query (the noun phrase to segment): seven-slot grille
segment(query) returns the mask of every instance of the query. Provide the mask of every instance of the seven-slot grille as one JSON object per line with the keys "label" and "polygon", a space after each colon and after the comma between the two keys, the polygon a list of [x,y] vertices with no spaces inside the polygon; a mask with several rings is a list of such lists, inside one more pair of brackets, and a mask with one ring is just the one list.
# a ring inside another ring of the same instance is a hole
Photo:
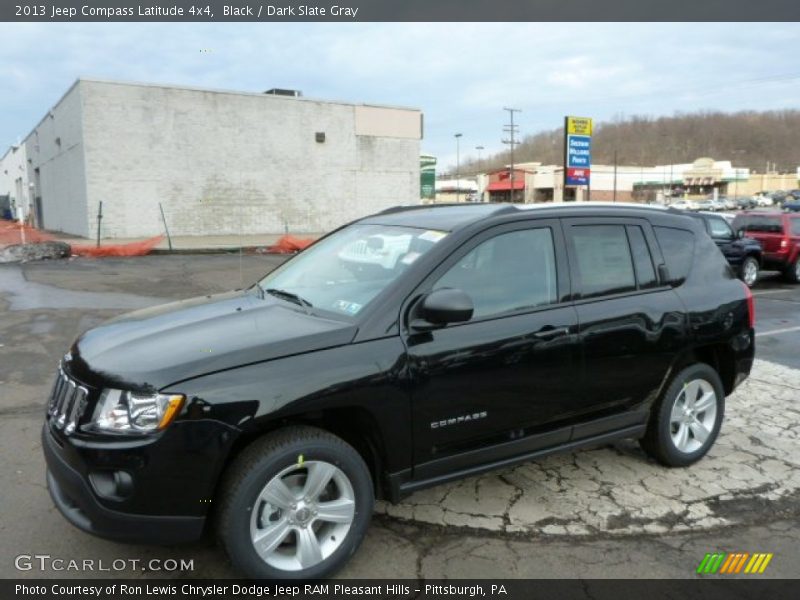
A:
{"label": "seven-slot grille", "polygon": [[50,417],[55,427],[62,430],[68,435],[74,431],[81,416],[86,408],[88,392],[87,388],[79,385],[73,380],[67,376],[60,366],[50,399],[49,410]]}

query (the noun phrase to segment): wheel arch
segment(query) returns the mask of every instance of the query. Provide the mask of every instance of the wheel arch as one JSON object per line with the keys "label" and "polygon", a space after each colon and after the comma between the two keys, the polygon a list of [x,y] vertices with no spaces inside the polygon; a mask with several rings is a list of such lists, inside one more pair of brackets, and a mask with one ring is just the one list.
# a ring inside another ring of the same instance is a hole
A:
{"label": "wheel arch", "polygon": [[735,352],[725,343],[715,343],[692,348],[678,355],[673,363],[662,387],[662,394],[676,373],[686,367],[698,363],[705,363],[712,367],[719,375],[726,397],[734,391],[736,374],[735,363]]}
{"label": "wheel arch", "polygon": [[[274,419],[260,422],[259,425],[242,432],[233,443],[222,468],[223,474],[243,451],[254,442],[273,432],[289,427],[302,425],[315,427],[337,436],[353,447],[363,459],[371,475],[376,498],[384,498],[388,495],[385,474],[386,450],[377,421],[371,413],[362,407],[356,406],[343,406],[333,408],[281,416]],[[224,477],[220,476],[217,487],[219,483]]]}

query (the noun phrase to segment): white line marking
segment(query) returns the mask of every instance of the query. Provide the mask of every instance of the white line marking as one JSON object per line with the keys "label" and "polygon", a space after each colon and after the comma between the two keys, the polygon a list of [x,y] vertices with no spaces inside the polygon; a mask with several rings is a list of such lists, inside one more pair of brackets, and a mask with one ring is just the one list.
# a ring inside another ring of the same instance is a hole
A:
{"label": "white line marking", "polygon": [[772,335],[776,335],[780,334],[793,332],[800,331],[800,326],[791,327],[762,332],[756,332],[755,337]]}
{"label": "white line marking", "polygon": [[768,294],[783,293],[794,291],[793,289],[778,289],[774,290],[765,290],[757,292],[753,292],[754,297],[755,296],[759,296]]}

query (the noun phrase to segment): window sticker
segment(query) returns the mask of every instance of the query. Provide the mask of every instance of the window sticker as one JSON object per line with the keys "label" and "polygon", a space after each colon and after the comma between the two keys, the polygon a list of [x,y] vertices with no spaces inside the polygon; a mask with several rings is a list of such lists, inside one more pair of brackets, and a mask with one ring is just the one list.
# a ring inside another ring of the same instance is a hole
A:
{"label": "window sticker", "polygon": [[361,309],[363,305],[358,303],[346,301],[347,300],[340,300],[335,303],[335,307],[339,310],[348,314],[352,315],[356,315]]}
{"label": "window sticker", "polygon": [[428,230],[418,236],[419,239],[436,243],[442,239],[447,236],[447,232],[432,230]]}
{"label": "window sticker", "polygon": [[402,264],[409,265],[418,259],[422,255],[418,252],[412,252],[407,253],[400,261]]}

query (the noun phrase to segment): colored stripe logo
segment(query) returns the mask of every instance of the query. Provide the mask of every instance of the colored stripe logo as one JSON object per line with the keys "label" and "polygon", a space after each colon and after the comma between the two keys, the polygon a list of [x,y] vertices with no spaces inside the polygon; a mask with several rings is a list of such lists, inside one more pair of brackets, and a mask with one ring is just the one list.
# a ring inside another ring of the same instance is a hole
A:
{"label": "colored stripe logo", "polygon": [[773,557],[773,553],[758,553],[736,552],[732,553],[716,552],[714,553],[706,553],[705,556],[697,567],[696,573],[701,574],[763,574]]}

